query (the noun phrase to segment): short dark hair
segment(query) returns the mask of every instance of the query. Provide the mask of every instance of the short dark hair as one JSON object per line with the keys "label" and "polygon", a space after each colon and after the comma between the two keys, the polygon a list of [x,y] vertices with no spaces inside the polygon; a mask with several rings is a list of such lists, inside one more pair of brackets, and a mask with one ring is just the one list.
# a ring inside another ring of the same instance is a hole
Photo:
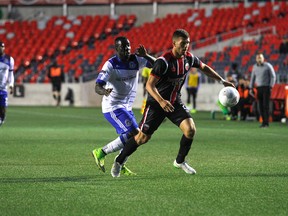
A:
{"label": "short dark hair", "polygon": [[238,63],[234,62],[233,62],[231,66],[232,69],[236,70],[238,67]]}
{"label": "short dark hair", "polygon": [[178,29],[174,31],[173,35],[172,39],[173,37],[173,40],[180,37],[187,38],[189,38],[190,37],[188,32],[186,30],[182,29]]}
{"label": "short dark hair", "polygon": [[129,40],[127,38],[123,36],[120,36],[116,38],[114,42],[115,46],[115,49],[119,44],[120,41],[122,45],[124,41],[125,42]]}
{"label": "short dark hair", "polygon": [[0,41],[0,45],[1,47],[5,47],[5,46],[4,42]]}

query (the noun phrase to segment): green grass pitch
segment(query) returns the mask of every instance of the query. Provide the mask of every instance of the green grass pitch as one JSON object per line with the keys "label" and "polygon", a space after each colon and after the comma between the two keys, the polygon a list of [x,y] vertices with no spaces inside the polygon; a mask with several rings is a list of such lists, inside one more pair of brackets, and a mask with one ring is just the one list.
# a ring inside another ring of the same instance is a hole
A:
{"label": "green grass pitch", "polygon": [[[179,129],[168,121],[164,122],[148,143],[137,150],[129,159],[127,165],[131,170],[136,172],[137,176],[122,176],[116,179],[112,178],[110,174],[111,166],[116,153],[107,156],[106,163],[106,173],[102,173],[95,165],[91,153],[92,149],[102,146],[117,137],[115,130],[107,123],[99,108],[11,107],[7,109],[7,120],[0,130],[0,216],[33,215],[67,215],[71,216],[94,215],[98,216],[119,215],[166,215],[206,215],[288,215],[288,126],[275,121],[268,129],[260,129],[258,121],[245,122],[217,120],[211,120],[209,112],[199,112],[193,115],[197,128],[196,136],[187,160],[197,171],[197,175],[189,175],[178,169],[174,168],[172,164],[177,154],[181,133]],[[140,119],[139,110],[134,110],[138,121]]]}

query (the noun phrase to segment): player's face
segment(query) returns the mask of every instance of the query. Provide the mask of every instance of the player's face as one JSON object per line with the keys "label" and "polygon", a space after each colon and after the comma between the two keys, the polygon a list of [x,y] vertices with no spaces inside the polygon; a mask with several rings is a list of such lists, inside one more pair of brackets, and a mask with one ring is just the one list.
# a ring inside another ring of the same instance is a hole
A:
{"label": "player's face", "polygon": [[118,45],[116,49],[118,57],[123,61],[125,61],[129,59],[131,52],[131,48],[129,40],[124,40],[126,41],[119,41]]}
{"label": "player's face", "polygon": [[174,55],[179,58],[181,57],[188,51],[190,42],[190,38],[186,38],[180,37],[173,41],[173,43]]}
{"label": "player's face", "polygon": [[263,54],[260,54],[256,55],[256,60],[257,64],[263,64],[264,60],[264,58]]}
{"label": "player's face", "polygon": [[3,55],[4,54],[5,46],[3,45],[4,46],[0,46],[0,55]]}

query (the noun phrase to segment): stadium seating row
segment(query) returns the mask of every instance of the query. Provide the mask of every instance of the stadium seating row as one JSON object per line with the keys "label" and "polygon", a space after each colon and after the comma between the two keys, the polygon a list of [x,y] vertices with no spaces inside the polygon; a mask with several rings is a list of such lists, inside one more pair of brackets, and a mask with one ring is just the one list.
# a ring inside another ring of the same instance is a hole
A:
{"label": "stadium seating row", "polygon": [[[165,17],[138,27],[134,27],[137,17],[133,15],[122,15],[117,19],[112,19],[108,16],[81,16],[75,17],[55,16],[46,21],[43,29],[39,28],[40,21],[7,21],[0,28],[0,39],[7,43],[7,52],[15,58],[15,77],[17,82],[49,82],[45,70],[50,63],[55,60],[64,67],[64,71],[70,83],[81,79],[84,81],[95,78],[96,70],[114,53],[113,46],[114,39],[119,33],[129,38],[134,49],[141,43],[145,45],[152,54],[157,55],[171,47],[171,34],[177,28],[184,28],[190,32],[192,41],[201,41],[193,49],[208,45],[216,41],[207,39],[203,44],[201,40],[227,32],[232,33],[220,39],[224,40],[233,37],[239,36],[237,29],[244,28],[248,31],[270,25],[276,26],[278,36],[271,35],[263,37],[261,46],[255,42],[245,42],[240,46],[225,49],[223,53],[209,53],[205,54],[205,60],[221,71],[225,71],[232,61],[239,61],[246,72],[250,64],[252,55],[260,48],[265,51],[265,55],[275,61],[284,58],[277,53],[281,38],[287,34],[287,11],[288,7],[286,2],[278,2],[274,4],[269,2],[262,4],[253,3],[247,6],[241,3],[236,7],[214,8],[209,17],[205,9],[189,9],[181,14],[169,14]],[[282,68],[281,63],[277,63],[276,67]]]}
{"label": "stadium seating row", "polygon": [[287,72],[288,68],[288,58],[287,54],[283,54],[279,53],[279,49],[282,39],[277,35],[273,34],[269,34],[264,36],[258,41],[253,40],[247,41],[243,41],[240,45],[231,47],[225,47],[223,52],[206,52],[205,54],[204,61],[211,65],[224,76],[229,70],[232,62],[238,63],[240,69],[247,79],[248,77],[249,79],[252,67],[255,63],[255,57],[257,52],[262,52],[264,55],[266,60],[272,64],[275,70],[277,76],[277,80],[281,82],[288,82],[288,76]]}
{"label": "stadium seating row", "polygon": [[[86,1],[81,1],[81,4],[85,4],[89,5],[94,4],[112,4],[110,3],[119,4],[150,4],[154,2],[161,3],[159,4],[180,3],[192,3],[196,2],[205,3],[209,3],[213,2],[215,3],[228,1],[226,0],[84,0]],[[0,5],[5,5],[5,6],[10,4],[17,5],[22,5],[20,4],[27,5],[33,5],[31,4],[38,5],[52,5],[50,4],[57,5],[62,5],[64,1],[53,0],[55,1],[41,0],[32,0],[34,1],[29,0],[29,2],[22,1],[16,0],[0,0]],[[65,0],[65,4],[66,3],[70,5],[79,5],[79,0]],[[243,2],[243,0],[229,0],[229,2]]]}

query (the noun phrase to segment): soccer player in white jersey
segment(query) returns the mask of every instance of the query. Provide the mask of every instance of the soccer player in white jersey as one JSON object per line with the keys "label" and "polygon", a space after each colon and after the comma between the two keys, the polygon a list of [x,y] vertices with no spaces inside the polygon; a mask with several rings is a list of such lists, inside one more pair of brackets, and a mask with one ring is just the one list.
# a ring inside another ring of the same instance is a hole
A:
{"label": "soccer player in white jersey", "polygon": [[14,59],[10,56],[6,54],[5,55],[4,49],[5,51],[5,44],[2,42],[0,42],[0,126],[3,124],[6,116],[6,108],[8,104],[7,83],[9,85],[10,93],[11,94],[13,93],[14,81],[14,76],[13,72],[14,68]]}
{"label": "soccer player in white jersey", "polygon": [[[132,105],[135,100],[139,74],[139,70],[147,66],[152,67],[156,59],[148,54],[144,46],[140,44],[135,54],[131,54],[131,48],[129,40],[125,37],[117,37],[115,40],[115,45],[116,55],[106,61],[96,80],[95,92],[100,95],[104,95],[102,101],[102,111],[104,116],[115,129],[120,136],[103,147],[93,150],[92,154],[99,169],[105,172],[104,161],[107,154],[121,150],[124,146],[127,140],[138,133],[139,128],[132,110]],[[122,167],[121,174],[130,175],[136,174],[132,172],[124,165]]]}

